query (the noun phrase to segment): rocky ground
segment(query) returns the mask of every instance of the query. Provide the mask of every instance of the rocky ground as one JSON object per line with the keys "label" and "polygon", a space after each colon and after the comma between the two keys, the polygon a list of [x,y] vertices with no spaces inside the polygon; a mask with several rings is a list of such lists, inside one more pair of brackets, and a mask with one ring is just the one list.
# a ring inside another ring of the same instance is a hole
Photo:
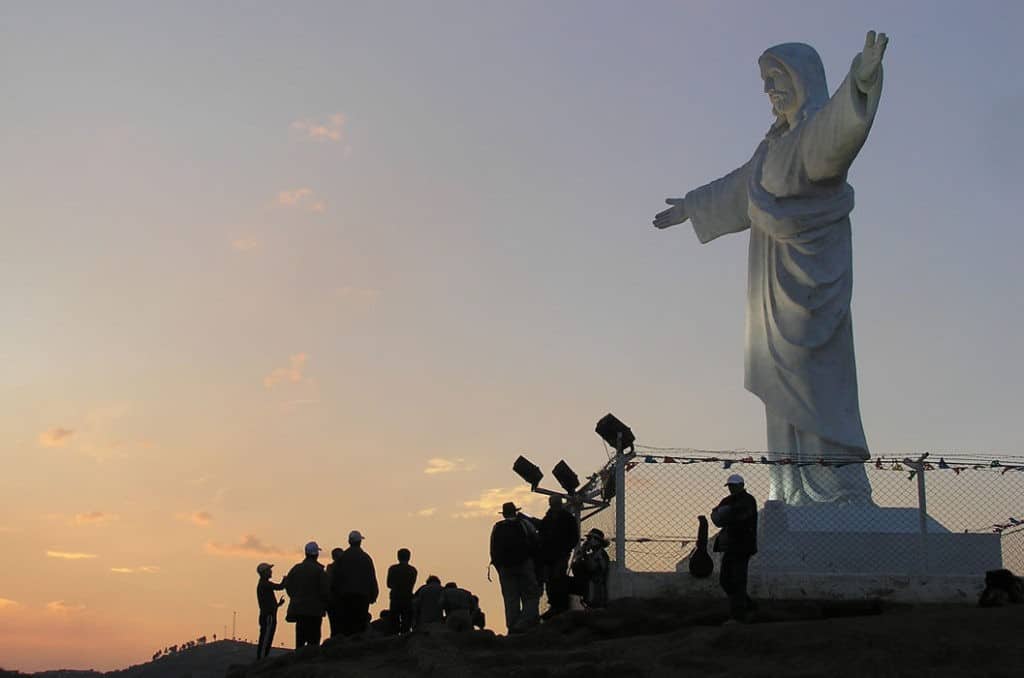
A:
{"label": "rocky ground", "polygon": [[876,603],[763,603],[755,624],[725,626],[725,604],[678,600],[624,600],[616,601],[609,610],[567,613],[527,635],[504,637],[489,632],[416,634],[399,638],[363,638],[329,641],[322,646],[228,669],[227,678],[308,678],[334,676],[384,677],[427,676],[434,678],[488,677],[557,678],[626,678],[644,676],[865,676],[1024,676],[1024,605],[986,610],[971,606],[886,606]]}

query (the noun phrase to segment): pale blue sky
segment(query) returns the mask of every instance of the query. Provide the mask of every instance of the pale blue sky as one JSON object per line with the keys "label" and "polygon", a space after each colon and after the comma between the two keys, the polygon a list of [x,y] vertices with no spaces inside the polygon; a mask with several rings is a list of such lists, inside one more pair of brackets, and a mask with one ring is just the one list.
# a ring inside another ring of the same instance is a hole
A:
{"label": "pale blue sky", "polygon": [[[0,6],[0,78],[6,95],[0,120],[1,357],[5,372],[0,438],[24,478],[48,473],[47,485],[8,482],[5,512],[43,513],[45,498],[59,492],[66,512],[102,510],[128,515],[132,507],[213,508],[220,542],[249,530],[274,543],[298,542],[296,497],[330,495],[344,478],[345,510],[390,550],[401,543],[407,513],[435,506],[437,519],[422,534],[445,534],[451,512],[486,489],[513,486],[510,462],[523,451],[548,467],[563,456],[583,474],[604,459],[592,424],[608,410],[619,414],[646,444],[759,449],[764,445],[762,406],[742,388],[746,237],[741,233],[701,247],[687,224],[661,233],[649,225],[665,197],[681,195],[747,161],[772,120],[755,61],[766,47],[785,41],[811,42],[824,60],[831,90],[838,86],[869,28],[891,35],[880,112],[849,179],[854,186],[854,327],[866,434],[873,452],[948,449],[1021,453],[1022,307],[1018,259],[1024,246],[1018,197],[1023,178],[1021,2],[775,2],[769,3],[565,2],[181,3],[6,3]],[[196,488],[178,491],[152,477],[232,477],[232,489],[202,503]],[[37,449],[36,436],[59,426],[73,430],[65,459]],[[310,140],[295,123],[324,123],[343,115],[338,142]],[[298,353],[308,356],[300,378],[268,386],[262,380]],[[466,474],[422,475],[430,457],[465,459]],[[401,488],[404,498],[380,516],[371,487]],[[283,206],[279,194],[302,188],[312,191]],[[90,464],[124,454],[127,461],[96,470]],[[89,494],[71,505],[83,477]],[[317,530],[358,528],[324,521]]]}

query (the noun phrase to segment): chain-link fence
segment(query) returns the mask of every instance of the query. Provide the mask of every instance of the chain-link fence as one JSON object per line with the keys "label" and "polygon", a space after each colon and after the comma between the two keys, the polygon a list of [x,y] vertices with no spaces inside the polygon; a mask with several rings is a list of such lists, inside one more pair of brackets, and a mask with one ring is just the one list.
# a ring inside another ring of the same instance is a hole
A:
{"label": "chain-link fence", "polygon": [[[1024,567],[1024,459],[1012,464],[981,456],[927,458],[885,457],[862,463],[820,461],[795,465],[787,460],[770,461],[759,453],[736,453],[637,447],[636,453],[623,456],[624,542],[625,568],[634,572],[685,572],[697,539],[699,515],[707,516],[729,491],[723,486],[729,473],[740,473],[759,506],[759,555],[751,563],[752,573],[760,569],[777,573],[880,575],[976,575],[1001,566],[1022,573]],[[864,474],[870,487],[870,501],[798,505],[766,500],[787,474],[814,474],[819,467],[831,473]],[[617,545],[618,539],[617,501],[612,499],[610,507],[585,519],[583,529],[599,528]],[[614,478],[615,461],[610,461],[603,476]],[[717,529],[711,526],[711,543]]]}

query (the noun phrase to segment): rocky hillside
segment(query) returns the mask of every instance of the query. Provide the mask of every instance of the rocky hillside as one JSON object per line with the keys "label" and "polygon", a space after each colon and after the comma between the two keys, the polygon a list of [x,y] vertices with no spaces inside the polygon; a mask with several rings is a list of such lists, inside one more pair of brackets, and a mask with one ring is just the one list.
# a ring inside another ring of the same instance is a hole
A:
{"label": "rocky hillside", "polygon": [[[486,630],[463,634],[440,632],[398,638],[370,636],[326,642],[323,647],[294,652],[276,651],[270,659],[253,663],[254,645],[222,640],[116,672],[54,671],[34,674],[34,678],[316,678],[323,677],[396,678],[428,676],[432,678],[609,678],[697,676],[701,678],[848,676],[882,678],[901,676],[953,677],[1024,676],[1024,605],[985,609],[969,606],[900,607],[871,603],[762,603],[756,624],[724,625],[726,610],[723,601],[645,600],[615,600],[610,610],[568,613],[523,636],[503,637]],[[22,678],[26,675],[0,670],[0,678]]]}
{"label": "rocky hillside", "polygon": [[678,601],[621,600],[607,611],[568,613],[526,636],[497,637],[492,632],[415,634],[401,638],[365,638],[327,642],[323,647],[280,656],[258,663],[232,667],[227,678],[398,677],[429,676],[433,678],[491,677],[520,678],[586,678],[758,676],[873,676],[1024,676],[1024,645],[1019,641],[1024,624],[1024,605],[989,610],[966,606],[884,607],[879,604],[774,604],[760,609],[757,623],[743,625],[722,624],[726,617],[724,605]]}

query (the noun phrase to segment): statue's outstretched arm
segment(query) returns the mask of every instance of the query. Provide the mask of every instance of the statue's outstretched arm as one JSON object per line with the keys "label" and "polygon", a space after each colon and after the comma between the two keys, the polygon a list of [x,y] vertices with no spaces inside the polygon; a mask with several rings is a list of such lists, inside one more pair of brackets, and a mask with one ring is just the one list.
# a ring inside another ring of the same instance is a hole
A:
{"label": "statue's outstretched arm", "polygon": [[864,50],[856,56],[845,79],[823,108],[814,114],[801,134],[801,154],[808,178],[814,181],[827,181],[843,178],[865,142],[870,131],[879,103],[883,80],[882,59],[889,40],[884,33],[877,35],[872,31],[867,34]]}

